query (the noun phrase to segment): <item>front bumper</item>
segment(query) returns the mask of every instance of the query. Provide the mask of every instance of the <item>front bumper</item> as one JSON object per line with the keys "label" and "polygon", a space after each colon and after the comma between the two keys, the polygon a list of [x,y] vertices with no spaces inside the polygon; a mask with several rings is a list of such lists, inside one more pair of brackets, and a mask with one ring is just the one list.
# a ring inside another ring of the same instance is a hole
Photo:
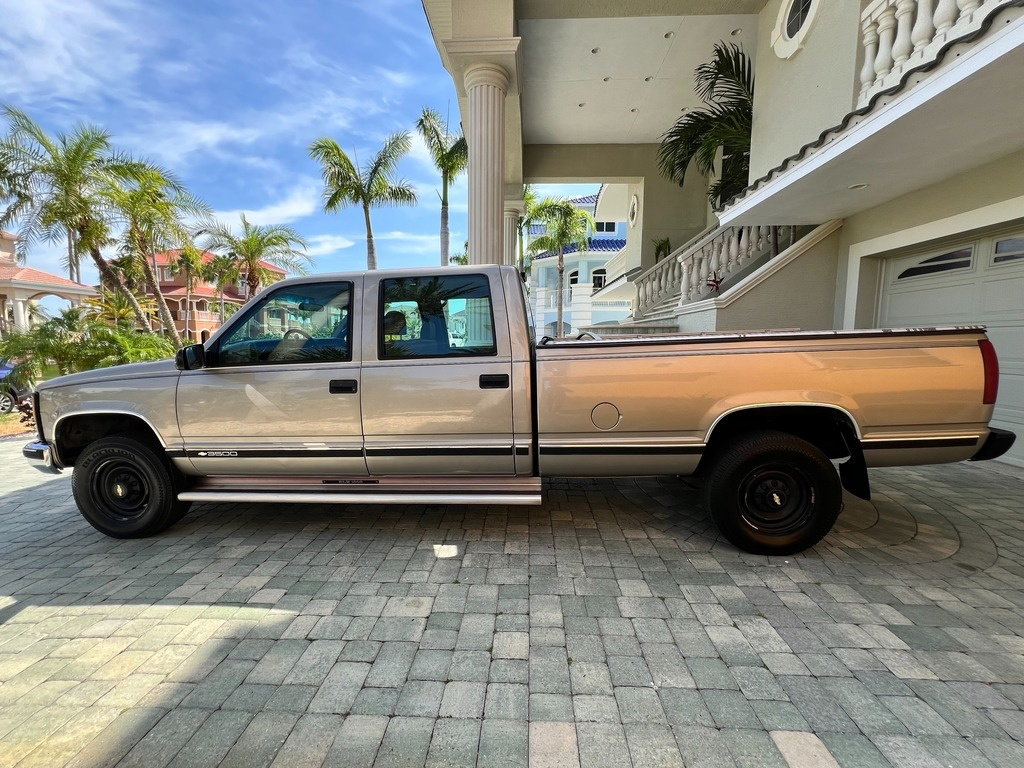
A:
{"label": "front bumper", "polygon": [[970,460],[977,461],[993,459],[1003,455],[1011,448],[1015,441],[1016,435],[1011,431],[995,428],[990,428],[989,434],[979,450]]}
{"label": "front bumper", "polygon": [[41,441],[33,441],[23,447],[23,455],[33,467],[45,473],[60,474],[62,470],[54,465],[53,460],[51,447],[45,442]]}

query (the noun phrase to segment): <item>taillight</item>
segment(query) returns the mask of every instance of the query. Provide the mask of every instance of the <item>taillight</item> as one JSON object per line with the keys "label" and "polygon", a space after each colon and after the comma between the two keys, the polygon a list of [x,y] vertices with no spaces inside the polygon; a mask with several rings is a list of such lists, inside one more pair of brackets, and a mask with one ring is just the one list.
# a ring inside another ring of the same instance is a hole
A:
{"label": "taillight", "polygon": [[984,369],[983,405],[995,405],[998,390],[999,374],[998,360],[993,344],[987,339],[981,339],[978,343],[982,354]]}

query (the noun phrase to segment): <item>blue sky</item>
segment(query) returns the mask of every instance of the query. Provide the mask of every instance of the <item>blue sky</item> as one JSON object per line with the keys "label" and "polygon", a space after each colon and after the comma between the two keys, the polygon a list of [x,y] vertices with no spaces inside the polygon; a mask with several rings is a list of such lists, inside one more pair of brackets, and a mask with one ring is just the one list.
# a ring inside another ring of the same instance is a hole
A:
{"label": "blue sky", "polygon": [[[106,127],[118,147],[168,167],[225,222],[236,226],[242,210],[253,223],[293,225],[308,241],[315,272],[366,268],[365,230],[360,209],[349,208],[336,215],[321,212],[319,167],[308,157],[308,145],[317,137],[330,136],[361,162],[376,152],[389,134],[406,129],[414,134],[413,148],[397,175],[415,185],[420,202],[414,207],[374,209],[372,217],[381,268],[438,264],[439,177],[413,127],[424,106],[438,110],[457,130],[460,117],[452,79],[442,67],[419,0],[295,0],[271,2],[232,0],[0,0],[0,102],[18,106],[51,132],[71,130],[80,121]],[[452,253],[459,251],[466,238],[466,178],[463,173],[450,192]],[[28,265],[60,274],[61,245],[41,246],[28,256]],[[581,194],[580,187],[544,187],[543,194]],[[86,259],[85,282],[96,280]]]}

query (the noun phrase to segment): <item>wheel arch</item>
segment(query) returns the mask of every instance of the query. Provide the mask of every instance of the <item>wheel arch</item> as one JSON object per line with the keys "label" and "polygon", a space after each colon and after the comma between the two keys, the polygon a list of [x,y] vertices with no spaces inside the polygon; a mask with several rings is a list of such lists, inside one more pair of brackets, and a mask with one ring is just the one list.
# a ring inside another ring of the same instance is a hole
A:
{"label": "wheel arch", "polygon": [[56,463],[62,467],[72,467],[84,448],[96,440],[107,437],[118,436],[129,437],[147,445],[161,455],[166,449],[166,444],[151,422],[136,413],[116,411],[88,411],[64,414],[55,421],[53,432],[53,447]]}
{"label": "wheel arch", "polygon": [[840,466],[840,476],[844,487],[859,498],[870,499],[870,491],[866,465],[860,443],[861,433],[859,424],[849,411],[838,405],[797,403],[744,406],[728,411],[717,418],[709,430],[706,439],[707,448],[697,471],[704,471],[735,437],[746,433],[764,429],[784,432],[804,440],[818,448],[831,460],[846,459]]}

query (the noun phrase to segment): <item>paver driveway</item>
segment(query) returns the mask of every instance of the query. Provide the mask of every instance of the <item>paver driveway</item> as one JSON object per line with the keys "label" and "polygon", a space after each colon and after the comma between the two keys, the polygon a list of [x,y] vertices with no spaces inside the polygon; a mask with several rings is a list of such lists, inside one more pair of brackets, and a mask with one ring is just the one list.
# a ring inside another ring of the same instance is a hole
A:
{"label": "paver driveway", "polygon": [[542,508],[342,507],[203,505],[158,539],[116,542],[92,531],[73,507],[69,478],[39,475],[20,459],[21,439],[3,439],[0,453],[0,765],[251,766],[732,766],[1024,766],[1024,535],[1024,473],[977,465],[874,471],[875,504],[850,499],[838,529],[821,546],[800,556],[774,559],[743,555],[715,538],[691,486],[673,479],[552,481]]}

